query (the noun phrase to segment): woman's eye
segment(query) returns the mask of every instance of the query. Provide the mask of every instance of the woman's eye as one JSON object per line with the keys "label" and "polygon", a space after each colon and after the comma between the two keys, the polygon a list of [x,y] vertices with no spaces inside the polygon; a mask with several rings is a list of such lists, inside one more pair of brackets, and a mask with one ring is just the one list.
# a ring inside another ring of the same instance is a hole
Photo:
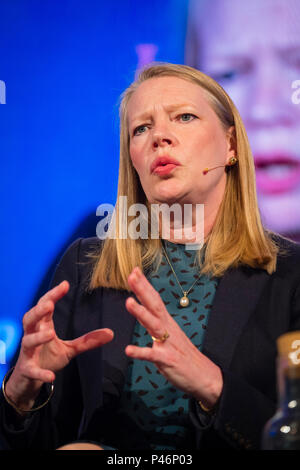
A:
{"label": "woman's eye", "polygon": [[144,133],[147,128],[147,126],[145,125],[141,125],[137,127],[134,130],[133,134],[134,136],[139,135],[143,133]]}
{"label": "woman's eye", "polygon": [[196,116],[190,113],[185,113],[180,115],[180,119],[184,122],[187,122],[192,120],[197,117]]}
{"label": "woman's eye", "polygon": [[219,82],[230,81],[231,81],[237,78],[238,72],[237,70],[232,70],[234,69],[230,70],[213,74],[214,75],[214,79]]}
{"label": "woman's eye", "polygon": [[210,73],[210,76],[218,82],[226,84],[226,83],[230,84],[230,83],[238,80],[248,76],[253,73],[254,67],[253,62],[249,59],[245,58],[245,59],[240,60],[237,64],[219,69],[214,72]]}

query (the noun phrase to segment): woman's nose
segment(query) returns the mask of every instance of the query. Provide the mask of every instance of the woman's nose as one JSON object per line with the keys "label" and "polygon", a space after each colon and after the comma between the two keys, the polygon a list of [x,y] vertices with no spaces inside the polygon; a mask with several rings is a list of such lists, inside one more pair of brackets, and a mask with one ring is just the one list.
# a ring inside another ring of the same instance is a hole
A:
{"label": "woman's nose", "polygon": [[154,127],[153,132],[153,139],[152,144],[154,148],[171,146],[176,142],[176,138],[174,134],[172,132],[167,122],[160,122]]}
{"label": "woman's nose", "polygon": [[282,77],[274,64],[270,61],[258,67],[251,80],[251,92],[249,97],[245,120],[246,125],[254,127],[272,127],[280,125],[286,125],[290,124],[291,118],[291,109],[289,96],[290,92],[290,88],[287,83],[283,83]]}
{"label": "woman's nose", "polygon": [[170,137],[162,136],[155,135],[153,139],[153,146],[154,148],[163,147],[167,146],[172,145],[172,140]]}

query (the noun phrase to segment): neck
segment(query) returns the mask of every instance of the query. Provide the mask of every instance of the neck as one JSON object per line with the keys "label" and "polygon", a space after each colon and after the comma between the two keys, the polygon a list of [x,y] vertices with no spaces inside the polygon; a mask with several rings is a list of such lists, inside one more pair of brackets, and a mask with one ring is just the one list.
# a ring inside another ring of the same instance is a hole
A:
{"label": "neck", "polygon": [[[163,203],[157,204],[160,206],[159,219],[159,228],[162,238],[174,243],[191,244],[198,244],[202,245],[207,239],[213,228],[223,196],[223,192],[219,197],[215,193],[213,199],[200,203],[187,202],[187,201],[170,204]],[[161,206],[166,207],[166,210],[161,210]],[[173,210],[174,206],[177,210]]]}
{"label": "neck", "polygon": [[202,245],[208,237],[212,229],[218,212],[218,208],[208,212],[203,204],[187,204],[183,207],[179,206],[177,211],[171,212],[170,206],[166,206],[170,208],[159,213],[159,230],[162,238],[173,243],[190,244],[198,244]]}

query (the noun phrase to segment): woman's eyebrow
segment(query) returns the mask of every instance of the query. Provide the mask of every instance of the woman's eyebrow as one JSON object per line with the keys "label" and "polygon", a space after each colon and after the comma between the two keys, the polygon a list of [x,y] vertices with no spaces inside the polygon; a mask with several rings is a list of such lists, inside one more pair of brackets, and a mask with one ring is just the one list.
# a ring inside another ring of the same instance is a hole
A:
{"label": "woman's eyebrow", "polygon": [[[164,109],[168,112],[176,111],[177,110],[181,108],[195,108],[195,105],[192,103],[179,103],[181,104],[176,104],[168,105],[164,106]],[[132,123],[136,121],[142,121],[147,119],[152,116],[153,111],[146,111],[142,113],[133,117],[131,120]]]}

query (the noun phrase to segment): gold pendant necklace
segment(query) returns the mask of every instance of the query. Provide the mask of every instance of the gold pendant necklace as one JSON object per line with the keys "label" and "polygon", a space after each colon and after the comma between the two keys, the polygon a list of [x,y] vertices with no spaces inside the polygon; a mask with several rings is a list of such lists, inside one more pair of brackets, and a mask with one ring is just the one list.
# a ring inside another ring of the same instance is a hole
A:
{"label": "gold pendant necklace", "polygon": [[183,294],[183,296],[181,297],[179,302],[181,307],[186,307],[188,306],[190,302],[188,298],[188,295],[191,290],[197,282],[199,280],[200,276],[197,277],[197,278],[189,289],[186,291],[183,290],[175,272],[175,271],[170,261],[164,246],[162,246],[163,250],[164,253],[170,267],[179,286]]}

